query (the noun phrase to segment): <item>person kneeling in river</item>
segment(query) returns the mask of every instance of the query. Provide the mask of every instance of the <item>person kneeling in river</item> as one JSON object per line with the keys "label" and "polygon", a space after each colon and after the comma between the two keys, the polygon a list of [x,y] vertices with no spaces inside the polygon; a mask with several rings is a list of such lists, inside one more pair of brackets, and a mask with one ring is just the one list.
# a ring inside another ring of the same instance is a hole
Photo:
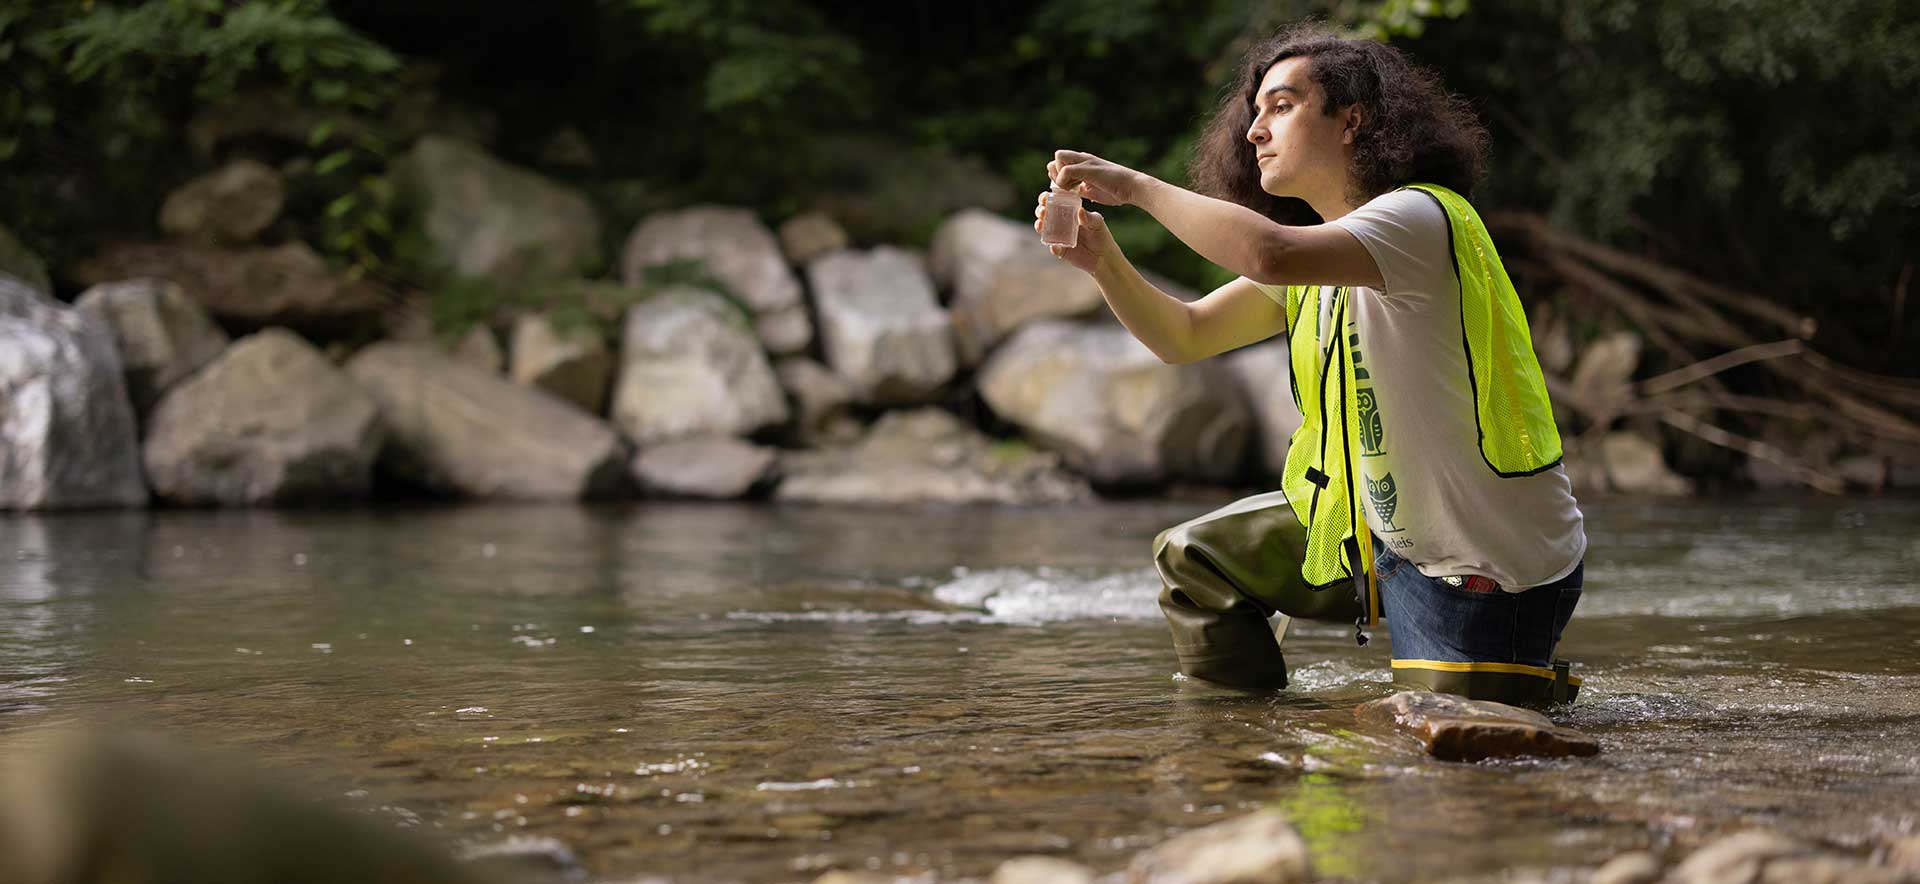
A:
{"label": "person kneeling in river", "polygon": [[[1077,209],[1077,244],[1049,246],[1053,254],[1094,277],[1118,319],[1165,363],[1189,363],[1284,333],[1289,340],[1292,392],[1305,421],[1292,437],[1279,491],[1250,497],[1161,533],[1153,550],[1180,667],[1187,676],[1248,688],[1284,687],[1287,671],[1270,615],[1355,621],[1358,641],[1383,616],[1390,621],[1395,681],[1476,698],[1539,705],[1571,699],[1579,683],[1551,656],[1581,594],[1586,539],[1582,516],[1561,463],[1561,444],[1522,308],[1485,227],[1467,199],[1482,169],[1486,133],[1464,102],[1389,46],[1303,24],[1252,48],[1237,87],[1218,108],[1190,170],[1196,193],[1083,152],[1059,150],[1047,171],[1057,187],[1098,203],[1139,206],[1203,257],[1241,276],[1193,303],[1183,303],[1147,282],[1117,247],[1100,213]],[[1046,226],[1049,196],[1041,194],[1036,230]]]}

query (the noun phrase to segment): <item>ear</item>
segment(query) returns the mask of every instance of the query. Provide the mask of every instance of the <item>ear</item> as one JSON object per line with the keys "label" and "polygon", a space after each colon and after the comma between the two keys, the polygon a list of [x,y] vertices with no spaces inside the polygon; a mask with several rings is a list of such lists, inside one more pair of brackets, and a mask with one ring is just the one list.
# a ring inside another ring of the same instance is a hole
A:
{"label": "ear", "polygon": [[1353,144],[1365,119],[1365,113],[1361,104],[1356,102],[1344,109],[1343,144]]}

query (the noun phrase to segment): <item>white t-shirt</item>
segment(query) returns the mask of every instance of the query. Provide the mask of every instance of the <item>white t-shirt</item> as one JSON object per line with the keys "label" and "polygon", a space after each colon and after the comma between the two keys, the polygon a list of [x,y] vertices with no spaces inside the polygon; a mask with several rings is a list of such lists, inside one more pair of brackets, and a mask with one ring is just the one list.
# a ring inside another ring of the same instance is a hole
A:
{"label": "white t-shirt", "polygon": [[[1444,209],[1427,193],[1406,190],[1386,192],[1331,224],[1352,233],[1374,258],[1387,287],[1381,290],[1353,286],[1348,297],[1348,332],[1358,336],[1354,363],[1367,377],[1357,381],[1365,412],[1367,391],[1373,394],[1381,432],[1362,431],[1361,458],[1367,524],[1387,545],[1429,577],[1482,575],[1513,591],[1553,582],[1569,574],[1583,559],[1586,547],[1583,518],[1561,465],[1530,476],[1503,479],[1487,464],[1480,452],[1475,403],[1463,341],[1460,304]],[[1321,341],[1326,341],[1334,290],[1322,289]],[[1285,306],[1285,287],[1260,285],[1261,290]],[[1372,422],[1363,412],[1363,428]]]}

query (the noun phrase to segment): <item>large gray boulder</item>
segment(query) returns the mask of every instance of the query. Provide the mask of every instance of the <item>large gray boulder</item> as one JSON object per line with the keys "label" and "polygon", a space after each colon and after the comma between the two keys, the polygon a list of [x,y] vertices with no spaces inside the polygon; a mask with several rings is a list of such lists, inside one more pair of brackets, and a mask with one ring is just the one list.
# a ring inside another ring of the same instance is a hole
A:
{"label": "large gray boulder", "polygon": [[0,276],[12,277],[49,299],[53,296],[50,278],[42,260],[23,246],[6,226],[0,224]]}
{"label": "large gray boulder", "polygon": [[528,313],[517,318],[513,329],[509,375],[516,382],[542,388],[577,405],[591,414],[603,413],[615,361],[598,330],[586,323],[557,326],[552,316]]}
{"label": "large gray boulder", "polygon": [[754,319],[754,330],[769,351],[778,355],[804,351],[814,334],[801,297],[801,285],[786,262],[778,240],[750,209],[710,205],[702,205],[646,216],[627,238],[621,261],[621,279],[632,287],[647,283],[647,269],[681,261],[697,261],[749,309]]}
{"label": "large gray boulder", "polygon": [[126,376],[128,391],[137,414],[144,418],[167,390],[182,379],[218,356],[230,342],[227,334],[215,325],[204,309],[185,294],[178,285],[162,279],[145,278],[93,286],[81,295],[75,306],[100,318],[112,331]]}
{"label": "large gray boulder", "polygon": [[969,209],[953,215],[936,230],[929,258],[936,285],[950,293],[949,303],[963,365],[976,365],[992,347],[1021,326],[1033,320],[1079,316],[1096,311],[1105,303],[1098,286],[1089,275],[1052,256],[1030,226],[978,209]]}
{"label": "large gray boulder", "polygon": [[957,369],[948,313],[940,308],[920,256],[903,249],[885,246],[864,252],[841,250],[820,257],[807,267],[825,357],[836,373],[853,384],[861,401],[880,404],[924,402],[935,396]]}
{"label": "large gray boulder", "polygon": [[285,200],[285,189],[280,173],[267,166],[251,159],[242,159],[194,179],[169,194],[162,207],[159,220],[160,228],[168,235],[212,243],[240,244],[252,241],[278,217]]}
{"label": "large gray boulder", "polygon": [[939,408],[925,407],[886,413],[860,443],[844,449],[791,452],[783,459],[781,484],[775,490],[776,499],[788,502],[875,505],[963,504],[1042,504],[1079,502],[1093,498],[1087,483],[1062,469],[1057,454],[1037,451],[1017,442],[995,442]]}
{"label": "large gray boulder", "polygon": [[1289,348],[1285,339],[1281,338],[1244,347],[1225,356],[1225,366],[1234,375],[1250,403],[1257,427],[1259,459],[1266,476],[1275,477],[1282,475],[1293,432],[1304,422],[1293,397]]}
{"label": "large gray boulder", "polygon": [[630,309],[625,322],[620,369],[610,415],[627,437],[643,446],[679,437],[711,434],[740,436],[787,420],[789,412],[782,390],[758,341],[735,306],[714,293],[686,286],[667,289]]}
{"label": "large gray boulder", "polygon": [[472,496],[517,499],[573,499],[607,493],[621,487],[626,454],[613,428],[567,402],[545,392],[516,384],[472,365],[451,359],[430,343],[385,342],[362,350],[348,365],[348,373],[375,398],[389,435],[381,456],[383,467],[399,477],[429,489]]}
{"label": "large gray boulder", "polygon": [[143,505],[148,497],[140,469],[137,428],[111,329],[94,314],[61,306],[14,277],[0,275],[0,509],[32,510]]}
{"label": "large gray boulder", "polygon": [[473,143],[445,136],[427,136],[416,142],[403,161],[403,178],[422,202],[424,229],[438,259],[464,277],[520,280],[581,274],[596,271],[603,260],[600,217],[582,193],[500,160]]}
{"label": "large gray boulder", "polygon": [[1175,366],[1164,363],[1122,327],[1047,320],[1024,327],[996,351],[980,372],[979,388],[988,405],[1002,418],[1019,426],[1041,446],[1061,453],[1070,467],[1102,484],[1140,484],[1178,478],[1225,482],[1241,474],[1253,441],[1255,421],[1231,376],[1211,362]]}
{"label": "large gray boulder", "polygon": [[168,393],[153,413],[143,451],[148,479],[156,495],[179,504],[249,505],[359,497],[367,493],[383,434],[374,400],[307,341],[283,329],[269,329],[237,341],[209,365]]}
{"label": "large gray boulder", "polygon": [[182,291],[205,307],[221,322],[247,329],[281,326],[319,337],[361,331],[376,325],[389,305],[389,297],[371,284],[346,278],[304,243],[292,242],[270,248],[225,248],[183,243],[124,243],[110,246],[77,268],[76,276],[89,285],[140,277],[159,277],[179,284]]}

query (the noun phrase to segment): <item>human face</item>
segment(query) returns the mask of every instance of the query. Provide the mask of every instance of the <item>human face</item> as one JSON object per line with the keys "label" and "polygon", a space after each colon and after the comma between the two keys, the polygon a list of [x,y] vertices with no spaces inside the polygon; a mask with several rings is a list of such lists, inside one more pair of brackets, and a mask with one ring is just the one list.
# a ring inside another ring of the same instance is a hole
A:
{"label": "human face", "polygon": [[1301,198],[1315,204],[1330,195],[1337,199],[1345,190],[1351,132],[1347,124],[1357,119],[1356,109],[1326,115],[1324,91],[1310,79],[1311,58],[1293,56],[1269,67],[1255,93],[1255,117],[1246,135],[1258,164],[1262,189],[1276,196]]}

